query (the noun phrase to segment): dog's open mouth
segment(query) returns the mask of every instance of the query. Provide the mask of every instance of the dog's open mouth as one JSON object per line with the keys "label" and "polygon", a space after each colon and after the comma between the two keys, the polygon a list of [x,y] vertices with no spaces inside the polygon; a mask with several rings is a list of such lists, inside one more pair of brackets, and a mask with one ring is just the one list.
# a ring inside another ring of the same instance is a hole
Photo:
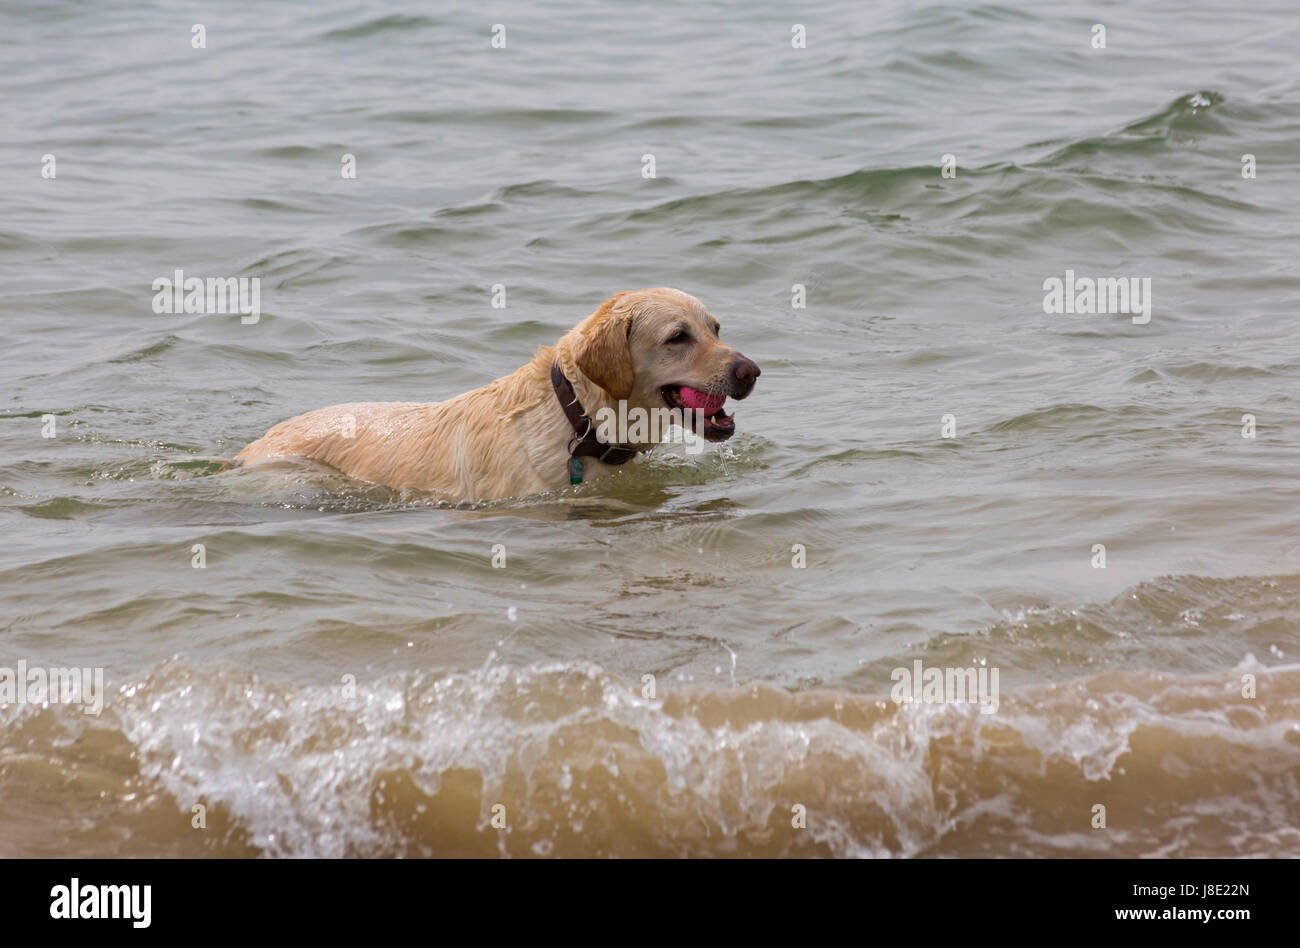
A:
{"label": "dog's open mouth", "polygon": [[[734,416],[727,414],[722,410],[727,396],[710,394],[688,386],[673,384],[661,388],[662,397],[670,409],[686,409],[685,416],[689,418],[692,429],[709,441],[722,441],[731,437],[735,431]],[[702,419],[702,430],[695,420]]]}

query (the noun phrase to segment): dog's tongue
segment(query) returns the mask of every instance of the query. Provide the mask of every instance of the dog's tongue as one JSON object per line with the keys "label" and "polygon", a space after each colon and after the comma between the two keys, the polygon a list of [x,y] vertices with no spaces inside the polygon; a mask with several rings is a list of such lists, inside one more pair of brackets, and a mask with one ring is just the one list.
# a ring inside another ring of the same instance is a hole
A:
{"label": "dog's tongue", "polygon": [[689,409],[702,410],[706,415],[711,415],[721,409],[725,402],[725,396],[707,394],[686,386],[680,386],[679,393],[682,404]]}

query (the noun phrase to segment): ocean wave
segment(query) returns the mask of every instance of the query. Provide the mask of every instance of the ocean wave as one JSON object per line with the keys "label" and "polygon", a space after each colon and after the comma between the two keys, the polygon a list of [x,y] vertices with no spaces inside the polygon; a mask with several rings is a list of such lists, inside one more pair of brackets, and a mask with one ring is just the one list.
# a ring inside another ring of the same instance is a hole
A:
{"label": "ocean wave", "polygon": [[[177,658],[118,688],[101,720],[64,707],[3,709],[0,806],[7,808],[58,772],[70,776],[87,742],[99,749],[98,768],[121,777],[109,790],[119,832],[140,831],[140,850],[280,856],[731,856],[1140,855],[1283,855],[1294,852],[1300,808],[1300,665],[1266,668],[1250,659],[1220,674],[1183,676],[1120,670],[1004,695],[997,713],[981,714],[975,705],[903,704],[841,692],[790,693],[760,685],[724,690],[667,691],[654,698],[592,664],[488,665],[472,672],[395,674],[372,681],[305,686],[280,683],[231,667],[197,667]],[[69,806],[100,784],[89,778],[62,785]],[[190,826],[196,803],[215,811],[211,833]],[[83,850],[113,835],[92,825],[81,828]],[[1258,699],[1242,698],[1242,676],[1257,676]],[[20,839],[5,844],[6,856],[33,853]],[[1106,807],[1106,829],[1092,828],[1097,804]],[[1190,805],[1214,819],[1188,820]]]}

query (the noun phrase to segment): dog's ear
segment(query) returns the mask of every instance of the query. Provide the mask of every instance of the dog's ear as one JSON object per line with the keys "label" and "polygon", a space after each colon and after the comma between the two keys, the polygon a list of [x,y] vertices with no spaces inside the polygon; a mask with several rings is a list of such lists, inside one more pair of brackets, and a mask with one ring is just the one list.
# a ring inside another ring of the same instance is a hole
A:
{"label": "dog's ear", "polygon": [[629,343],[632,321],[632,312],[616,309],[617,296],[607,301],[585,321],[582,331],[583,340],[578,345],[575,360],[577,366],[584,374],[616,399],[625,399],[630,396],[634,383],[634,374]]}

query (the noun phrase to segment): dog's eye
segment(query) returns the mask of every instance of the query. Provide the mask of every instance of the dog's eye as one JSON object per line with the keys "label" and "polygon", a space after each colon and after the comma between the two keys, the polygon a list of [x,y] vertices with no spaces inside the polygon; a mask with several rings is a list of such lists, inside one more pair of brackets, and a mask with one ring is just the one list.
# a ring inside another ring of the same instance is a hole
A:
{"label": "dog's eye", "polygon": [[666,344],[673,344],[686,342],[690,340],[690,334],[684,330],[679,330],[666,340]]}

